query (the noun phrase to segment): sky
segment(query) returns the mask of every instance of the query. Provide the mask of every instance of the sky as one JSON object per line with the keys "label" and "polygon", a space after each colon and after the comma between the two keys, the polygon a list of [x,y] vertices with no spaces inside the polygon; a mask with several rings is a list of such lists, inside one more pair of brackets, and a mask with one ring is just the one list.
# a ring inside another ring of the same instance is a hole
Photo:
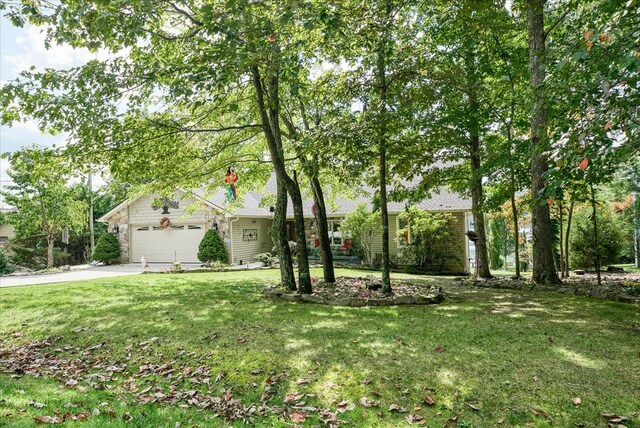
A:
{"label": "sky", "polygon": [[[68,46],[53,45],[48,51],[44,45],[44,35],[38,27],[28,25],[23,28],[14,27],[3,15],[0,19],[0,84],[3,85],[8,81],[15,79],[21,71],[28,69],[33,65],[38,69],[42,69],[46,67],[55,68],[68,68],[81,65],[97,56],[85,49],[74,49]],[[28,121],[24,123],[16,123],[12,127],[0,126],[0,153],[13,152],[25,146],[36,144],[46,146],[64,146],[67,135],[63,134],[53,136],[40,133],[36,121]],[[8,166],[6,160],[0,160],[0,186],[5,185],[8,178],[6,172]],[[97,184],[102,184],[100,179]]]}

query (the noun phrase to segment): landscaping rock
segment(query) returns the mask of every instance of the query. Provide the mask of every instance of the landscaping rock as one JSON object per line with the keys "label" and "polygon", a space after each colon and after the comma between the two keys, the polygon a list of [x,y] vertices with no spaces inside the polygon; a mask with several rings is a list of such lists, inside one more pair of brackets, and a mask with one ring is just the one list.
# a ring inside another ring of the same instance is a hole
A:
{"label": "landscaping rock", "polygon": [[301,298],[303,302],[319,304],[326,304],[325,300],[321,297],[316,295],[310,294],[304,294]]}
{"label": "landscaping rock", "polygon": [[394,300],[395,304],[399,305],[403,305],[414,304],[415,302],[415,297],[412,295],[406,295],[404,296],[398,296],[394,298]]}
{"label": "landscaping rock", "polygon": [[291,302],[298,302],[302,301],[302,295],[298,294],[283,294],[279,297],[283,300]]}
{"label": "landscaping rock", "polygon": [[282,287],[275,287],[269,288],[263,293],[266,298],[283,300],[293,302],[300,302],[350,307],[403,305],[418,304],[422,305],[439,303],[446,299],[441,287],[434,287],[420,283],[413,283],[406,281],[392,283],[393,294],[389,295],[369,287],[377,281],[376,277],[370,276],[366,278],[338,277],[334,283],[325,283],[319,279],[313,278],[313,294],[300,294],[290,293]]}

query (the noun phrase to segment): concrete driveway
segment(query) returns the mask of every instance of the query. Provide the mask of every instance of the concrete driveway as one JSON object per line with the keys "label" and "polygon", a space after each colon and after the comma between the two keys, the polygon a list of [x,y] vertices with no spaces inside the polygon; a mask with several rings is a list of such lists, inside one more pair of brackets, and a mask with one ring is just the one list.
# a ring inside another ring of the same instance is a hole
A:
{"label": "concrete driveway", "polygon": [[140,274],[142,269],[140,264],[128,264],[124,265],[102,266],[90,266],[83,269],[57,273],[17,276],[0,277],[0,287],[26,286],[31,285],[57,283],[75,281],[80,281]]}

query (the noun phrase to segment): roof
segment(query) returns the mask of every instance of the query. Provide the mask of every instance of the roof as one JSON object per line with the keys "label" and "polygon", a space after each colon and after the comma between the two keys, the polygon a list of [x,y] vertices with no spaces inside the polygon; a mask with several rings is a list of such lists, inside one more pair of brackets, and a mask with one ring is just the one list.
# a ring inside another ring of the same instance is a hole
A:
{"label": "roof", "polygon": [[[471,200],[447,189],[441,188],[432,192],[431,197],[425,199],[413,205],[418,208],[426,211],[471,211]],[[245,194],[243,207],[233,210],[233,216],[270,216],[271,214],[268,206],[262,206],[261,202],[264,197],[277,194],[276,176],[272,174],[265,187],[265,193],[250,191]],[[372,198],[376,190],[368,186],[360,186],[363,194],[350,198],[333,197],[331,203],[327,203],[327,215],[345,215],[354,211],[358,204],[364,203],[368,208],[373,209]],[[401,213],[406,209],[407,203],[390,201],[387,205],[389,213]],[[227,205],[225,198],[226,191],[222,189],[213,197],[213,202],[218,205]],[[306,217],[312,217],[311,208],[314,202],[309,198],[304,198],[303,203],[303,211]],[[293,217],[293,209],[290,197],[287,209],[287,217]],[[407,187],[414,187],[418,183],[406,182]]]}
{"label": "roof", "polygon": [[[266,184],[263,192],[251,191],[245,192],[238,204],[230,205],[226,200],[226,188],[219,188],[211,195],[205,187],[191,192],[206,204],[221,211],[228,211],[228,215],[239,217],[260,217],[267,218],[272,216],[269,205],[263,199],[277,194],[277,188],[275,174],[272,175]],[[471,200],[443,187],[433,191],[430,197],[412,205],[422,210],[429,211],[471,211]],[[335,196],[331,199],[331,203],[327,203],[327,215],[345,215],[354,211],[358,204],[364,203],[368,208],[373,209],[372,198],[375,192],[372,187],[362,185],[361,194],[352,198],[342,198]],[[103,222],[123,208],[134,202],[138,198],[134,198],[123,202],[98,219],[98,221]],[[387,207],[390,214],[403,212],[408,204],[404,202],[389,201]],[[306,217],[313,217],[311,209],[314,202],[311,198],[304,198],[303,203],[303,211]],[[293,209],[290,197],[287,209],[287,217],[293,218]],[[406,182],[405,185],[410,188],[417,184],[417,182]]]}

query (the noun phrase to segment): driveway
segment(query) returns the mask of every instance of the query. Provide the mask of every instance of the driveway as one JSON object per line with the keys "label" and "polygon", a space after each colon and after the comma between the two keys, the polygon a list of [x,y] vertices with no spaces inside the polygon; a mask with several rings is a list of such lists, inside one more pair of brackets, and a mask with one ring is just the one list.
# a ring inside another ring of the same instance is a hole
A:
{"label": "driveway", "polygon": [[31,285],[57,283],[75,281],[80,281],[131,275],[140,274],[142,271],[140,264],[128,264],[124,265],[102,266],[90,266],[83,269],[57,273],[0,277],[0,287],[26,286]]}

